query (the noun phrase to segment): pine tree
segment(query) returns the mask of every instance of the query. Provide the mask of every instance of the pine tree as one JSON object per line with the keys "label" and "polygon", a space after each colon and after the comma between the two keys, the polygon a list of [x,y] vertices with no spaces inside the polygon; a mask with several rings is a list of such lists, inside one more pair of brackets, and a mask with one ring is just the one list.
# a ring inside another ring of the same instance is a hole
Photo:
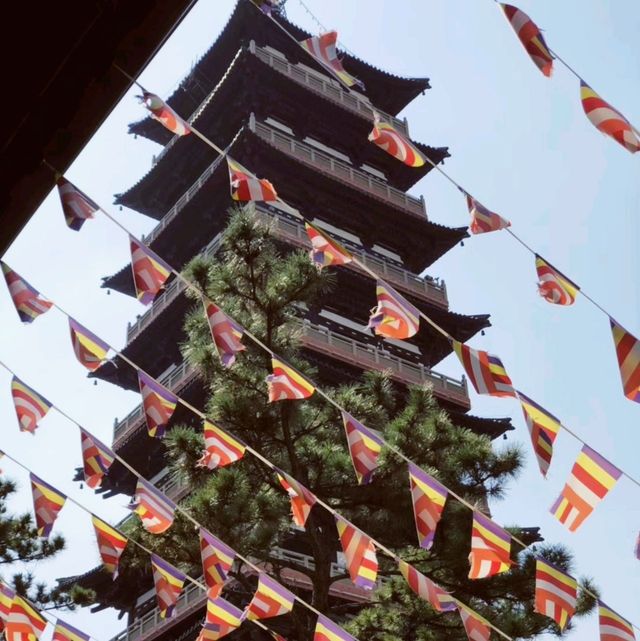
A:
{"label": "pine tree", "polygon": [[[7,503],[16,490],[16,486],[12,481],[0,478],[0,562],[10,572],[14,564],[35,567],[40,562],[54,557],[65,549],[65,542],[63,536],[55,535],[48,539],[40,539],[30,514],[11,515],[8,511]],[[44,583],[37,581],[31,571],[19,571],[7,576],[3,576],[2,580],[13,587],[17,593],[28,598],[31,602],[44,609],[64,607],[74,609],[76,605],[88,605],[96,597],[92,591],[76,586],[65,588],[58,586],[51,588]]]}
{"label": "pine tree", "polygon": [[[249,344],[231,369],[222,367],[215,351],[199,297],[194,295],[194,307],[184,324],[188,338],[182,347],[185,357],[199,369],[209,392],[206,414],[297,479],[343,515],[514,637],[529,638],[545,631],[559,632],[552,620],[533,613],[534,563],[531,551],[522,552],[512,572],[490,579],[472,581],[467,578],[472,513],[453,500],[448,501],[431,553],[417,548],[406,466],[395,454],[383,451],[373,483],[357,486],[338,411],[316,394],[309,400],[268,403],[265,377],[270,371],[270,355]],[[290,505],[274,474],[251,456],[213,472],[196,465],[204,450],[201,430],[186,425],[175,427],[165,439],[170,466],[194,488],[183,504],[198,521],[245,556],[269,562],[278,574],[288,568],[306,574],[313,587],[309,601],[364,641],[434,641],[466,638],[457,613],[439,614],[409,591],[394,564],[379,553],[380,576],[387,580],[367,605],[331,598],[330,585],[349,576],[331,574],[339,544],[333,517],[319,506],[314,507],[301,537],[313,561],[313,569],[274,556],[273,551],[292,539]],[[301,315],[329,293],[336,282],[331,270],[317,271],[304,252],[292,252],[279,245],[249,211],[233,210],[221,252],[215,260],[195,258],[186,269],[187,276],[240,324],[313,381],[319,375],[301,355],[299,345]],[[495,452],[489,439],[455,425],[437,403],[428,387],[399,388],[383,373],[368,373],[352,384],[335,386],[324,380],[323,388],[351,413],[472,504],[484,507],[488,498],[499,499],[522,466],[522,454],[514,445]],[[129,525],[131,534],[173,563],[196,576],[201,572],[198,542],[192,524],[179,515],[171,529],[163,536],[149,536],[137,522]],[[288,621],[291,639],[311,639],[315,618],[297,605]],[[149,563],[130,546],[122,562],[125,583]],[[237,571],[233,599],[246,605],[256,584]],[[540,546],[547,559],[568,570],[572,556],[559,546]],[[582,590],[577,615],[588,613],[595,604]]]}

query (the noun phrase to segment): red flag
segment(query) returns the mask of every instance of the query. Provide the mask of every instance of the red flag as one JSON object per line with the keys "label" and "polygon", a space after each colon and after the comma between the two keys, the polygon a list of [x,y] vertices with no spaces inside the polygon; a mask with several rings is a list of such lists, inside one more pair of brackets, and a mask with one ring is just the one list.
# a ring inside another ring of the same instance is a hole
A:
{"label": "red flag", "polygon": [[151,116],[159,122],[166,128],[173,133],[180,136],[188,135],[191,131],[188,123],[184,120],[158,96],[149,92],[144,92],[142,96],[142,100],[145,106],[151,114]]}
{"label": "red flag", "polygon": [[241,327],[227,316],[219,307],[212,303],[205,302],[205,310],[214,344],[223,366],[230,367],[235,363],[236,358],[236,354],[246,349],[241,340],[243,335],[243,331]]}
{"label": "red flag", "polygon": [[30,285],[4,262],[0,261],[11,298],[21,321],[26,324],[30,323],[40,315],[45,313],[52,307],[53,303],[42,297],[39,292]]}
{"label": "red flag", "polygon": [[86,220],[94,218],[94,214],[101,208],[86,195],[65,178],[61,177],[57,182],[58,190],[66,223],[71,230],[79,231]]}

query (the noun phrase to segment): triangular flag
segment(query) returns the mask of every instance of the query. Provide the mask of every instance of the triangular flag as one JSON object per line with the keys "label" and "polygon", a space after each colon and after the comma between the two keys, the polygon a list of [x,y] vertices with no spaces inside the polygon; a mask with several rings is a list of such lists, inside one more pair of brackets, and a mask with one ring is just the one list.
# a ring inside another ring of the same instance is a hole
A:
{"label": "triangular flag", "polygon": [[487,517],[478,512],[474,511],[473,516],[471,551],[469,555],[470,569],[469,578],[474,579],[485,578],[508,571],[513,563],[510,558],[511,542],[510,534]]}
{"label": "triangular flag", "polygon": [[226,431],[210,422],[205,420],[204,425],[205,450],[201,458],[196,465],[199,467],[205,467],[212,469],[229,465],[243,458],[247,447],[240,441]]}
{"label": "triangular flag", "polygon": [[69,228],[75,231],[79,231],[86,220],[94,218],[94,214],[101,208],[85,194],[62,176],[57,182],[59,195],[66,223]]}
{"label": "triangular flag", "polygon": [[163,288],[172,271],[171,267],[148,247],[130,236],[131,261],[133,276],[137,298],[145,305],[149,305]]}
{"label": "triangular flag", "polygon": [[191,131],[187,122],[183,119],[157,95],[144,91],[141,99],[153,118],[159,122],[166,128],[173,133],[180,136],[188,135]]}
{"label": "triangular flag", "polygon": [[577,581],[567,573],[541,558],[536,558],[536,565],[535,599],[534,608],[535,612],[542,614],[554,620],[562,632],[565,628],[575,612],[577,597]]}
{"label": "triangular flag", "polygon": [[372,310],[369,321],[368,328],[373,328],[376,335],[394,339],[401,340],[414,336],[419,328],[419,310],[405,299],[385,282],[378,280],[376,288],[377,307]]}
{"label": "triangular flag", "polygon": [[83,463],[84,479],[88,486],[93,489],[99,488],[102,482],[103,477],[107,474],[115,458],[115,454],[104,444],[91,434],[82,428],[80,428]]}
{"label": "triangular flag", "polygon": [[640,341],[610,317],[610,322],[615,349],[619,367],[624,394],[627,398],[635,402],[640,403]]}
{"label": "triangular flag", "polygon": [[36,524],[38,536],[48,539],[58,514],[66,502],[66,496],[33,474],[32,472],[30,476],[32,491]]}
{"label": "triangular flag", "polygon": [[412,502],[420,548],[431,549],[437,526],[440,520],[448,495],[447,489],[434,478],[413,464],[409,464],[409,473]]}
{"label": "triangular flag", "polygon": [[392,156],[406,165],[415,168],[425,165],[425,158],[418,148],[409,141],[404,135],[399,132],[388,122],[381,121],[376,113],[373,129],[368,136],[368,140],[372,142]]}
{"label": "triangular flag", "polygon": [[511,226],[510,222],[499,215],[489,210],[471,196],[466,193],[467,204],[471,219],[470,229],[473,234],[479,234],[502,230]]}
{"label": "triangular flag", "polygon": [[436,610],[440,612],[448,612],[456,609],[456,602],[454,598],[430,579],[416,570],[413,566],[401,560],[399,563],[399,569],[409,586],[418,596],[426,601]]}
{"label": "triangular flag", "polygon": [[92,521],[94,528],[98,547],[104,568],[112,575],[113,580],[117,579],[119,561],[128,541],[126,537],[97,517],[92,515]]}
{"label": "triangular flag", "polygon": [[162,438],[166,432],[166,428],[177,406],[178,398],[154,379],[149,376],[142,371],[138,371],[138,379],[147,426],[147,430],[150,437]]}
{"label": "triangular flag", "polygon": [[243,202],[255,201],[262,202],[272,202],[278,200],[277,192],[271,183],[265,179],[259,179],[236,161],[227,156],[227,162],[229,171],[231,192],[231,196],[233,200]]}
{"label": "triangular flag", "polygon": [[575,302],[576,295],[580,291],[579,287],[537,254],[536,256],[536,267],[537,275],[539,280],[538,287],[539,294],[549,303],[566,306],[571,305]]}
{"label": "triangular flag", "polygon": [[350,523],[338,515],[334,515],[342,547],[351,579],[356,585],[370,591],[376,587],[378,564],[375,547],[371,539]]}
{"label": "triangular flag", "polygon": [[166,496],[149,482],[142,478],[138,478],[135,494],[129,508],[136,513],[140,517],[143,527],[149,532],[155,534],[160,534],[166,531],[173,523],[176,505]]}
{"label": "triangular flag", "polygon": [[290,497],[293,520],[296,525],[300,527],[304,527],[313,506],[317,500],[315,496],[305,487],[300,483],[284,472],[280,470],[277,472],[278,480]]}
{"label": "triangular flag", "polygon": [[48,311],[52,307],[53,303],[47,300],[34,288],[4,262],[0,261],[7,286],[14,305],[21,321],[26,324],[31,323],[34,319]]}
{"label": "triangular flag", "polygon": [[269,402],[273,402],[283,400],[296,400],[308,398],[316,391],[311,383],[294,369],[283,361],[272,356],[272,374],[266,377],[269,395]]}
{"label": "triangular flag", "polygon": [[343,265],[352,262],[353,257],[343,246],[333,239],[320,229],[310,223],[305,222],[305,228],[312,246],[310,257],[313,264],[320,270],[325,267]]}
{"label": "triangular flag", "polygon": [[76,357],[81,364],[91,371],[95,371],[104,361],[109,350],[109,345],[95,335],[72,318],[69,318],[69,323],[72,345]]}
{"label": "triangular flag", "polygon": [[262,572],[259,576],[258,586],[254,595],[246,610],[246,617],[250,620],[257,620],[270,618],[289,613],[293,608],[295,600],[294,595],[275,580]]}
{"label": "triangular flag", "polygon": [[155,554],[151,554],[151,562],[155,588],[159,612],[161,618],[170,618],[174,616],[175,606],[182,591],[186,579],[186,575],[160,557]]}
{"label": "triangular flag", "polygon": [[52,407],[51,403],[13,375],[11,386],[11,391],[15,409],[21,431],[25,431],[34,433],[41,421]]}
{"label": "triangular flag", "polygon": [[500,397],[505,396],[516,396],[516,392],[501,360],[496,356],[485,351],[477,350],[457,341],[453,340],[452,345],[472,384],[477,393]]}
{"label": "triangular flag", "polygon": [[218,597],[227,579],[230,570],[236,555],[235,551],[209,532],[203,528],[200,528],[200,544],[203,573],[208,589],[208,596],[213,599]]}
{"label": "triangular flag", "polygon": [[243,336],[243,331],[241,327],[227,316],[219,307],[212,303],[205,302],[205,310],[214,344],[222,364],[226,367],[231,367],[235,362],[236,358],[236,354],[246,349],[241,340]]}
{"label": "triangular flag", "polygon": [[371,482],[377,466],[378,458],[384,443],[383,439],[371,430],[367,428],[346,412],[342,410],[342,418],[346,433],[349,450],[356,475],[359,484],[367,484]]}

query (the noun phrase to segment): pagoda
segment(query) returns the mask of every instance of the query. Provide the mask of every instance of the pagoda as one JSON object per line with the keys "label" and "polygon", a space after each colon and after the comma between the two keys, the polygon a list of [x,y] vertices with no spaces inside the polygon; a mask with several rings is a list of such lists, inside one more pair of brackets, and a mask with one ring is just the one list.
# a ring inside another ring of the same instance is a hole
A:
{"label": "pagoda", "polygon": [[[221,34],[167,101],[173,109],[255,174],[270,179],[289,208],[270,203],[250,203],[254,216],[268,224],[278,241],[293,249],[310,248],[301,215],[329,233],[458,341],[466,341],[490,324],[488,315],[462,315],[450,311],[445,281],[422,273],[467,235],[466,228],[450,228],[429,221],[424,198],[406,192],[432,169],[430,164],[411,169],[366,140],[376,114],[410,139],[409,124],[397,114],[430,85],[427,78],[402,78],[376,68],[346,53],[342,59],[345,68],[364,83],[366,90],[347,90],[295,42],[311,37],[276,10],[270,19],[248,0],[240,0]],[[457,380],[431,369],[452,352],[450,342],[423,322],[419,334],[407,341],[383,341],[366,329],[369,310],[375,306],[375,283],[355,266],[336,268],[336,288],[317,307],[305,311],[300,317],[303,355],[318,368],[318,382],[347,382],[370,370],[387,370],[398,385],[431,384],[435,398],[457,424],[494,439],[513,429],[508,419],[487,419],[469,415],[470,401],[465,378]],[[149,172],[127,191],[117,195],[115,202],[158,220],[158,224],[143,241],[178,270],[199,254],[213,256],[220,246],[231,201],[227,163],[194,135],[174,136],[154,119],[146,118],[130,125],[130,132],[162,145]],[[127,326],[124,354],[174,392],[196,407],[204,408],[206,393],[195,369],[182,359],[183,321],[190,306],[181,281],[173,279],[145,313]],[[97,591],[98,608],[113,607],[128,615],[127,628],[112,641],[151,641],[161,637],[175,641],[196,638],[203,617],[207,595],[188,583],[178,603],[175,618],[160,619],[152,583],[123,586],[96,569],[77,579]],[[162,440],[149,438],[141,404],[114,424],[113,449],[177,503],[190,491],[185,482],[169,473]],[[290,562],[292,570],[282,576],[300,591],[311,587],[294,567],[312,561],[293,537],[290,546],[273,550],[274,557]],[[90,375],[137,392],[136,372],[116,357]],[[102,489],[106,496],[134,494],[136,478],[116,461]],[[102,286],[135,297],[131,266],[126,264],[117,274],[104,278]],[[346,580],[332,586],[333,597],[362,602],[369,596]],[[449,156],[447,148],[412,143],[437,165]],[[197,426],[193,416],[179,405],[171,422]],[[345,573],[336,563],[336,574]]]}

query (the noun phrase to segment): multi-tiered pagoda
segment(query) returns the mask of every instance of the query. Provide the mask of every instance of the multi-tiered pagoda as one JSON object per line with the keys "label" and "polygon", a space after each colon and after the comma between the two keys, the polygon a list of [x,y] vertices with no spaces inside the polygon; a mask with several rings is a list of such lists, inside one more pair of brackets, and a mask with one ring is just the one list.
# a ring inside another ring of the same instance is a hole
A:
{"label": "multi-tiered pagoda", "polygon": [[[466,228],[449,228],[429,221],[424,198],[406,193],[431,167],[409,168],[366,140],[376,114],[410,138],[408,122],[396,115],[430,85],[426,78],[399,78],[346,54],[342,64],[365,84],[367,91],[347,90],[248,0],[240,0],[220,36],[167,101],[171,107],[258,176],[268,177],[292,210],[269,204],[252,204],[257,216],[270,224],[276,237],[293,248],[310,246],[299,211],[329,233],[459,341],[465,341],[490,324],[487,315],[467,316],[450,312],[444,280],[420,274],[467,235]],[[449,342],[423,322],[419,335],[406,342],[382,341],[366,329],[369,310],[375,306],[375,283],[357,268],[349,265],[335,270],[338,283],[329,297],[302,318],[304,354],[319,370],[318,381],[344,382],[359,376],[365,369],[389,370],[397,384],[432,384],[436,399],[457,423],[494,439],[512,428],[508,420],[471,417],[467,384],[431,370],[452,351]],[[144,242],[178,270],[197,254],[213,255],[219,248],[231,202],[227,165],[194,135],[175,137],[157,122],[148,118],[130,125],[130,132],[163,145],[150,171],[132,187],[117,197],[116,202],[159,221]],[[173,280],[148,310],[127,327],[125,354],[171,390],[202,409],[206,395],[196,370],[183,361],[179,347],[184,338],[183,321],[189,306],[181,281]],[[160,620],[152,586],[121,586],[100,572],[91,572],[84,580],[97,590],[100,607],[114,606],[128,614],[128,627],[117,639],[148,641],[164,635],[173,641],[195,638],[202,619],[207,597],[194,586],[186,587],[173,619]],[[185,483],[169,474],[162,440],[149,438],[141,405],[114,425],[113,449],[177,502],[190,492]],[[116,359],[100,367],[93,375],[131,390],[139,389],[135,372]],[[136,479],[116,462],[104,486],[108,494],[133,494]],[[105,280],[102,286],[136,296],[129,264]],[[345,580],[331,588],[335,597],[356,600],[368,598]],[[436,164],[449,156],[446,148],[413,143]],[[273,555],[291,559],[292,565],[311,562],[299,549],[277,549]],[[298,41],[311,36],[275,12],[274,17]],[[171,423],[195,422],[179,405]],[[293,570],[288,576],[298,589],[305,587]]]}

